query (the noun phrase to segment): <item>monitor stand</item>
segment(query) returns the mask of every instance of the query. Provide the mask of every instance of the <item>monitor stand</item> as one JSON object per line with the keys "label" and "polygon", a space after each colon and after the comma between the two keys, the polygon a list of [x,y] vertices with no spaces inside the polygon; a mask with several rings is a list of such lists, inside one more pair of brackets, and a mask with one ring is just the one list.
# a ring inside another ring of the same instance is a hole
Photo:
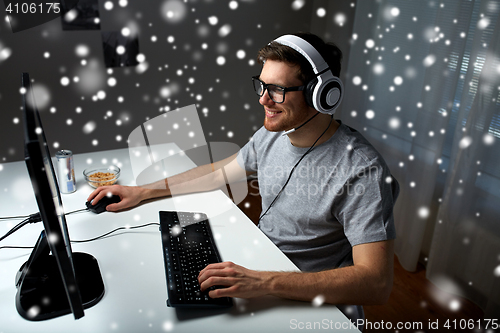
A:
{"label": "monitor stand", "polygon": [[[68,314],[72,312],[67,294],[55,256],[51,255],[45,232],[43,230],[27,262],[22,265],[16,277],[16,287],[18,288],[16,298],[16,306],[19,313],[23,318],[32,321],[44,320]],[[77,284],[84,309],[88,308],[98,303],[104,295],[104,285],[98,265],[97,260],[89,254],[76,252],[72,255]],[[83,309],[81,314],[74,314],[76,319],[83,316]]]}

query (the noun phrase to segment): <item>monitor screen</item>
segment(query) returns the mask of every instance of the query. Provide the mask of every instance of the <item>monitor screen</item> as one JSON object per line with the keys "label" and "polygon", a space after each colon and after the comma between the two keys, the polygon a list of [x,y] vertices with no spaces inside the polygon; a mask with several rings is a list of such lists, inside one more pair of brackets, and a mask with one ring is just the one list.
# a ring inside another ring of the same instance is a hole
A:
{"label": "monitor screen", "polygon": [[23,72],[21,89],[24,120],[25,150],[25,160],[42,221],[44,229],[30,257],[20,270],[16,284],[18,288],[16,299],[16,304],[19,314],[29,320],[43,320],[70,313],[77,319],[84,317],[84,308],[94,305],[101,299],[104,293],[104,288],[97,262],[92,256],[84,253],[73,253],[69,236],[60,193],[40,116],[36,106],[29,75]]}

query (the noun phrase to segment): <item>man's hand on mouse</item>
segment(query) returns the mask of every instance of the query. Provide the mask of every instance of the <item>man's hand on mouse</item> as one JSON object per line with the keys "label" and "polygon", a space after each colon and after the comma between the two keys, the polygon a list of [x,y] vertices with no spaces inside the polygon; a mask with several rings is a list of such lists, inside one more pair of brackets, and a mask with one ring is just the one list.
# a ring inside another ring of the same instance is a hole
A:
{"label": "man's hand on mouse", "polygon": [[139,204],[143,199],[141,195],[142,192],[140,187],[136,187],[117,185],[110,186],[106,186],[100,187],[93,191],[88,197],[87,201],[91,201],[94,206],[99,200],[108,195],[118,195],[122,200],[118,203],[114,203],[107,206],[106,209],[108,211],[113,212],[133,207]]}

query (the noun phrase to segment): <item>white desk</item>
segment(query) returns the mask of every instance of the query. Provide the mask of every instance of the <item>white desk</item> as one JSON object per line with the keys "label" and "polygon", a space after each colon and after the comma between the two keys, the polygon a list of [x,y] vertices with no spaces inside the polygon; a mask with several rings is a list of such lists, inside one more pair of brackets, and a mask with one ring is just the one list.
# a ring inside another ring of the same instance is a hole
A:
{"label": "white desk", "polygon": [[[24,319],[18,314],[15,305],[16,288],[14,284],[16,273],[22,264],[27,260],[31,250],[17,249],[0,249],[0,333],[23,332],[167,332],[285,332],[306,329],[308,325],[321,325],[322,329],[345,332],[358,332],[335,306],[329,305],[314,307],[309,303],[264,297],[247,300],[234,298],[234,307],[229,310],[177,310],[166,306],[167,292],[160,234],[157,225],[141,229],[121,231],[106,238],[87,243],[72,245],[74,252],[85,252],[97,257],[105,285],[105,296],[97,305],[86,310],[84,317],[76,321],[69,315],[41,322],[31,322]],[[181,210],[187,208],[191,211],[209,212],[224,206],[226,211],[211,219],[212,228],[223,260],[231,261],[251,269],[292,271],[297,270],[296,266],[273,244],[260,231],[221,191],[159,200],[145,204],[128,211],[117,213],[106,212],[98,215],[88,212],[72,214],[66,217],[72,240],[82,240],[101,235],[118,227],[127,225],[132,226],[158,221],[158,210]],[[38,211],[24,162],[4,163],[0,172],[0,217],[32,214]],[[113,163],[121,166],[122,172],[119,184],[134,185],[127,149],[75,155],[75,168],[77,180],[77,189],[75,193],[62,195],[65,211],[69,212],[84,208],[86,199],[93,189],[83,181],[82,170],[91,165],[101,165],[103,159],[107,160],[105,164]],[[33,246],[43,227],[41,223],[26,226],[0,243],[0,245]],[[21,220],[5,221],[0,220],[0,235],[4,234]],[[193,166],[186,162],[186,167]]]}

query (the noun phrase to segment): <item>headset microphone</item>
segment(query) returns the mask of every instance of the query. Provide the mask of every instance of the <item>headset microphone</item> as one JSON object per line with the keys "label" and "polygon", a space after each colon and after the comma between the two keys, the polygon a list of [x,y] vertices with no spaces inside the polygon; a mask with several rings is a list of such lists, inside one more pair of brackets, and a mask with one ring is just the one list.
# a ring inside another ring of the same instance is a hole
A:
{"label": "headset microphone", "polygon": [[295,128],[290,129],[292,130],[285,131],[282,135],[283,136],[291,133],[299,129],[305,125],[315,117],[319,114],[319,112],[317,113],[302,124],[299,126]]}

